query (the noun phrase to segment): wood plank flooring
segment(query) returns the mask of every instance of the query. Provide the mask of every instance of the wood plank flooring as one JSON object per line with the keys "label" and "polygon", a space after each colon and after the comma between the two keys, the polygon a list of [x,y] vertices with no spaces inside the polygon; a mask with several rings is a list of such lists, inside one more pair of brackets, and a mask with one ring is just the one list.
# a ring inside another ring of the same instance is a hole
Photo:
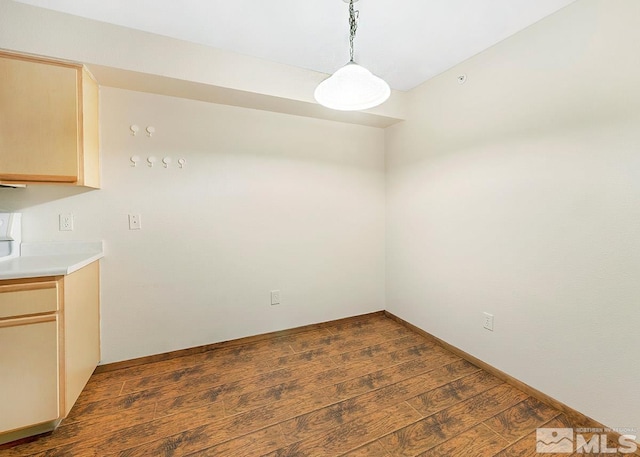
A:
{"label": "wood plank flooring", "polygon": [[536,427],[579,427],[560,413],[379,313],[326,324],[293,334],[122,369],[94,374],[69,416],[55,432],[1,451],[1,456],[101,456],[247,456],[292,457],[315,456],[383,457],[398,456],[483,456],[517,457],[536,456]]}

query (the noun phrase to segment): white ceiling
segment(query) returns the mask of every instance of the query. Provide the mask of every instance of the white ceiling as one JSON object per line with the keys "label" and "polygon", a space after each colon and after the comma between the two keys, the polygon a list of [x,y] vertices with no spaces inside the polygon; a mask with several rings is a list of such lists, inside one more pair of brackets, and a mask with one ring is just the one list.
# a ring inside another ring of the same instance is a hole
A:
{"label": "white ceiling", "polygon": [[[101,21],[185,40],[264,59],[331,74],[348,61],[348,5],[340,0],[16,0],[21,2]],[[407,90],[461,62],[576,0],[360,0],[355,5],[360,12],[360,21],[355,44],[355,60],[386,80],[396,90]]]}

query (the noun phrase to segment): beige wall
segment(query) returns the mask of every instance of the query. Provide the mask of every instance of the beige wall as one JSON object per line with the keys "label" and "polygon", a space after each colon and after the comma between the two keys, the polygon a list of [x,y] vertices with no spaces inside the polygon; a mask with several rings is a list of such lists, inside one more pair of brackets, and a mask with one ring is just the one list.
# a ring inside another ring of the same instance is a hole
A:
{"label": "beige wall", "polygon": [[[380,310],[384,308],[384,191],[383,130],[102,87],[101,92],[102,190],[78,194],[75,190],[36,186],[0,190],[0,207],[24,207],[23,241],[105,240],[106,256],[102,261],[102,363],[195,346]],[[133,154],[173,158],[170,168],[129,165]],[[58,232],[58,213],[75,214],[75,232]],[[140,213],[143,230],[129,232],[127,214]],[[282,305],[270,306],[270,290],[281,289]],[[154,125],[157,133],[150,139],[143,134],[146,125]],[[138,137],[130,136],[129,125],[136,123],[142,128]],[[177,169],[178,157],[187,159],[184,170]]]}
{"label": "beige wall", "polygon": [[[640,2],[633,0],[582,0],[410,92],[409,120],[387,130],[387,307],[390,311],[609,426],[640,428],[640,216],[640,55],[636,46],[640,39]],[[495,314],[495,332],[482,329],[482,312]],[[455,78],[466,72],[468,83],[459,86]]]}

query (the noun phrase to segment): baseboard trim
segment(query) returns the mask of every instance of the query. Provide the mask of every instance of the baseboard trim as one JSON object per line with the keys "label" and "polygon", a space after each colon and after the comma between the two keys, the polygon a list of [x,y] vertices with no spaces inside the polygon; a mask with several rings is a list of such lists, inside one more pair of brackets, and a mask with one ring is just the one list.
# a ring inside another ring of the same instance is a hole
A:
{"label": "baseboard trim", "polygon": [[[384,315],[402,325],[439,345],[445,349],[466,360],[505,382],[510,385],[522,391],[528,395],[564,413],[573,423],[585,424],[581,427],[590,428],[608,429],[610,428],[570,407],[554,398],[536,389],[487,363],[433,335],[388,311],[384,310]],[[610,435],[618,438],[620,434],[613,432],[609,432]],[[640,452],[629,455],[636,455],[640,456]]]}
{"label": "baseboard trim", "polygon": [[356,316],[329,321],[317,324],[312,324],[284,330],[215,343],[179,350],[122,361],[99,365],[94,372],[94,374],[103,373],[166,360],[198,354],[217,349],[232,347],[253,343],[276,337],[286,336],[317,329],[321,329],[327,326],[356,320],[371,317],[384,315],[386,311],[377,311]]}
{"label": "baseboard trim", "polygon": [[48,435],[57,427],[61,420],[55,420],[10,432],[3,432],[0,436],[0,451],[8,449],[24,443],[30,442],[40,437]]}

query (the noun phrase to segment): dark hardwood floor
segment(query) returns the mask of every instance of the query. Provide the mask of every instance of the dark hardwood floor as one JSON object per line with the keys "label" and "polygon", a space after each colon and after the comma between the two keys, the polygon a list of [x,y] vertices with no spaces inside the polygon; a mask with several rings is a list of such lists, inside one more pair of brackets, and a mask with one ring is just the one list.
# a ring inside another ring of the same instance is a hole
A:
{"label": "dark hardwood floor", "polygon": [[69,416],[54,433],[0,452],[1,456],[226,456],[241,457],[363,456],[372,457],[405,456],[550,456],[554,454],[536,454],[536,427],[576,427],[560,412],[527,395],[379,313],[320,326],[310,330],[128,368],[94,374]]}

